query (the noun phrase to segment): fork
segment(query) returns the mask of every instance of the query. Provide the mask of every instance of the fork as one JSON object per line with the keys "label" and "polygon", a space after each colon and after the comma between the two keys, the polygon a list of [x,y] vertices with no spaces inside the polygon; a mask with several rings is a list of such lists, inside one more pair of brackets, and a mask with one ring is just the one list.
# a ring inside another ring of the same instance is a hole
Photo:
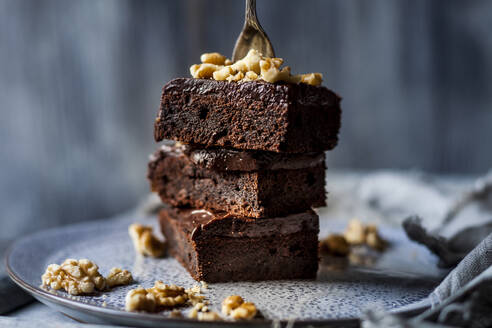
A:
{"label": "fork", "polygon": [[275,57],[273,48],[268,37],[262,28],[257,18],[256,9],[256,0],[246,0],[245,15],[245,22],[242,30],[236,42],[232,56],[232,61],[235,62],[245,56],[250,49],[254,49],[263,54],[263,56],[270,57]]}

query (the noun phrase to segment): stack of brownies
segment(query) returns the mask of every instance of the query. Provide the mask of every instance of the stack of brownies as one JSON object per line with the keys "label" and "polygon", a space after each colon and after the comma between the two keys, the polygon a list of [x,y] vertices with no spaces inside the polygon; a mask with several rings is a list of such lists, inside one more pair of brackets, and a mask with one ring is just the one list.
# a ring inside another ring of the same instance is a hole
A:
{"label": "stack of brownies", "polygon": [[169,245],[169,252],[187,269],[194,279],[211,282],[308,278],[315,278],[318,265],[318,244],[319,218],[311,208],[325,206],[325,150],[333,149],[337,144],[341,113],[339,96],[324,87],[304,84],[280,83],[276,84],[259,81],[238,83],[208,79],[178,78],[164,85],[159,113],[154,126],[154,135],[157,142],[167,139],[178,141],[173,145],[162,145],[150,159],[148,175],[152,190],[158,193],[165,205],[160,214],[160,225]]}

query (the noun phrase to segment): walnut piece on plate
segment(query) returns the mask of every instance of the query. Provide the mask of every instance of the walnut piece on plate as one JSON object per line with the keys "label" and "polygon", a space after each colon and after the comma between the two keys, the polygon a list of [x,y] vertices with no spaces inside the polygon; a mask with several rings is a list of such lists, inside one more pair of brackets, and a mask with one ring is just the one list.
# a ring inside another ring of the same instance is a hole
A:
{"label": "walnut piece on plate", "polygon": [[374,249],[379,251],[383,251],[387,247],[388,243],[381,237],[376,226],[371,224],[365,225],[360,221],[356,219],[352,219],[349,223],[345,232],[344,236],[348,243],[352,245],[356,245],[365,244]]}
{"label": "walnut piece on plate", "polygon": [[166,244],[157,238],[153,233],[152,227],[135,223],[130,225],[128,230],[134,246],[136,252],[140,254],[145,256],[160,257],[165,254]]}
{"label": "walnut piece on plate", "polygon": [[111,288],[111,287],[131,284],[133,280],[132,274],[127,270],[123,270],[120,268],[111,268],[110,272],[106,278],[106,282],[107,286]]}
{"label": "walnut piece on plate", "polygon": [[187,302],[190,296],[185,288],[175,285],[169,285],[165,284],[161,281],[156,281],[153,287],[145,289],[146,288],[140,287],[129,291],[126,296],[125,303],[125,307],[126,311],[138,311],[155,312],[163,308],[170,308],[183,305]]}
{"label": "walnut piece on plate", "polygon": [[149,292],[145,289],[141,287],[133,289],[128,292],[125,299],[125,311],[139,311],[154,312],[156,308],[156,302],[154,294]]}
{"label": "walnut piece on plate", "polygon": [[232,295],[225,298],[222,303],[222,313],[229,316],[234,319],[239,320],[250,319],[256,316],[257,312],[257,309],[254,303],[248,302],[244,302],[244,299],[240,296],[236,295]]}
{"label": "walnut piece on plate", "polygon": [[347,256],[350,252],[350,246],[346,239],[343,235],[336,234],[332,234],[325,238],[320,241],[320,252],[323,253],[338,256]]}
{"label": "walnut piece on plate", "polygon": [[75,295],[88,294],[92,293],[96,290],[103,290],[106,286],[105,278],[99,273],[97,265],[91,261],[84,259],[77,260],[73,259],[67,259],[60,265],[54,264],[50,264],[42,276],[42,282],[44,286],[49,286],[55,290],[63,289],[71,295]]}

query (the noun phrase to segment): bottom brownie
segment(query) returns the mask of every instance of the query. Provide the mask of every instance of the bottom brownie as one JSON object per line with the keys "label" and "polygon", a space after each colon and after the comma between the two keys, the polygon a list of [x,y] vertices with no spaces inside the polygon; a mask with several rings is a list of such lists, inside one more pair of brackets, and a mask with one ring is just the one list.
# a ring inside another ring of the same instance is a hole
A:
{"label": "bottom brownie", "polygon": [[255,219],[243,217],[232,216],[225,213],[202,210],[182,209],[170,207],[166,207],[160,211],[160,223],[162,231],[168,243],[169,252],[186,268],[195,280],[211,282],[270,280],[315,278],[318,266],[318,243],[319,219],[315,212],[310,210],[280,218],[269,218]]}

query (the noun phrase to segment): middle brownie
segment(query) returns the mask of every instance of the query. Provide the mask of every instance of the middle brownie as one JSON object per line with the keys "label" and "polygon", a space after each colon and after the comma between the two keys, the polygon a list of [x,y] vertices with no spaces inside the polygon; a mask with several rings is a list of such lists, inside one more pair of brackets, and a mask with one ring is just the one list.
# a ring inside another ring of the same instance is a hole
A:
{"label": "middle brownie", "polygon": [[150,158],[148,174],[152,191],[157,192],[163,202],[180,207],[204,208],[222,211],[237,215],[256,218],[282,216],[292,213],[298,213],[314,207],[325,206],[325,158],[323,153],[304,154],[300,155],[263,152],[239,151],[223,149],[195,149],[187,145],[173,146],[164,145]]}

